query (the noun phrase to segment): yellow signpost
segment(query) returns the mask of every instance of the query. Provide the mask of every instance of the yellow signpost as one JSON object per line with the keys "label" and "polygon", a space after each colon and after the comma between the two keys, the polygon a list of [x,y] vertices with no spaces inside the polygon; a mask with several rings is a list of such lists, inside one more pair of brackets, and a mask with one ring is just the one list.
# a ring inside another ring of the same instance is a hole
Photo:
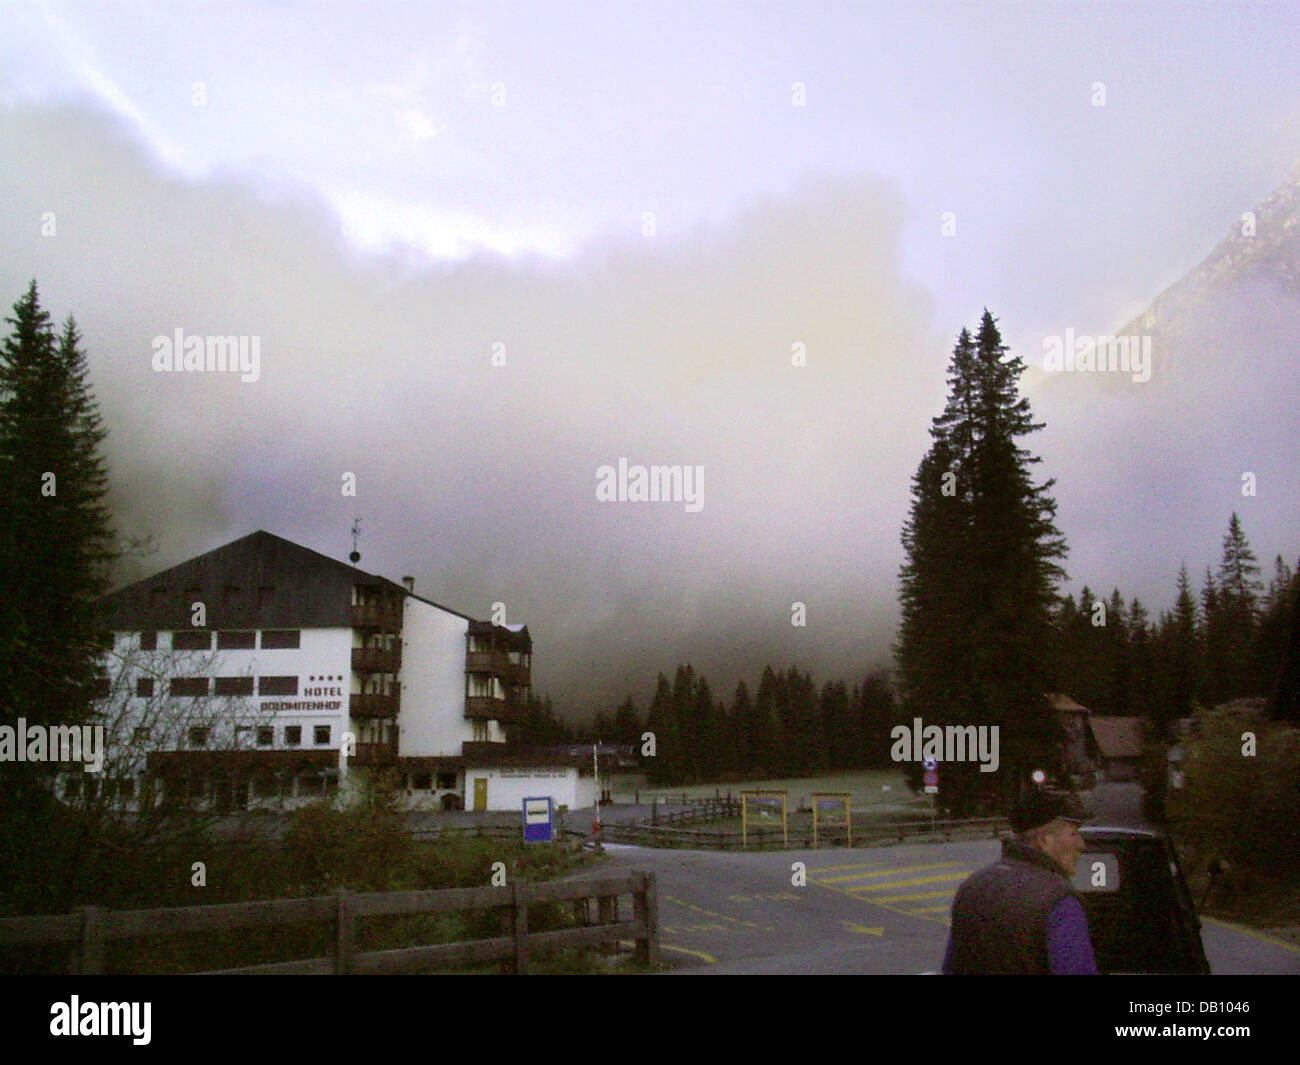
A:
{"label": "yellow signpost", "polygon": [[769,808],[779,804],[783,836],[783,845],[788,846],[787,801],[787,790],[741,790],[742,808],[742,846],[747,848],[747,836],[751,804],[758,807],[766,814]]}
{"label": "yellow signpost", "polygon": [[851,792],[816,792],[812,794],[813,810],[813,836],[814,846],[818,845],[819,826],[824,819],[828,828],[841,823],[834,818],[834,811],[842,811],[842,823],[846,827],[848,847],[852,845],[851,830]]}

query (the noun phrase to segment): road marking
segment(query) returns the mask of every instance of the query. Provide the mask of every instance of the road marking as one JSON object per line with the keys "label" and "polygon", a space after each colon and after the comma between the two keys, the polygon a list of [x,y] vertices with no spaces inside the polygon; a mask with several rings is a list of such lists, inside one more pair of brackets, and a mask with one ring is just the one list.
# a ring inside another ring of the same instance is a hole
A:
{"label": "road marking", "polygon": [[667,901],[698,911],[707,915],[756,929],[761,928],[757,924],[718,913],[667,895],[662,897]]}
{"label": "road marking", "polygon": [[851,932],[879,936],[883,935],[883,927],[867,927],[848,921],[841,921],[841,925]]}
{"label": "road marking", "polygon": [[816,873],[841,871],[877,867],[881,866],[881,862],[871,862],[848,865],[842,865],[816,868],[808,871]]}
{"label": "road marking", "polygon": [[898,888],[921,885],[945,881],[964,880],[969,876],[971,871],[964,870],[959,872],[916,878],[881,884],[861,885],[845,888],[844,890],[854,893],[878,891],[886,891]]}
{"label": "road marking", "polygon": [[664,943],[660,942],[660,950],[665,950],[674,951],[696,957],[709,964],[716,964],[718,959],[706,952]]}
{"label": "road marking", "polygon": [[881,902],[893,902],[931,899],[945,897],[951,897],[955,895],[955,889],[947,889],[947,890],[895,895],[896,896],[883,896],[873,900]]}
{"label": "road marking", "polygon": [[[951,868],[960,864],[954,861],[913,866],[898,867],[862,873],[831,877],[818,877],[818,882],[824,884],[839,883],[871,877],[891,876],[896,874],[916,872],[944,868]],[[810,872],[820,872],[817,870],[810,870]]]}
{"label": "road marking", "polygon": [[910,910],[886,904],[875,898],[867,898],[831,884],[825,884],[813,879],[810,883],[868,904],[894,913],[940,924],[945,927],[950,927],[950,920],[923,914],[917,914]]}
{"label": "road marking", "polygon": [[1300,953],[1300,946],[1267,935],[1246,927],[1210,917],[1202,917],[1201,921],[1214,924],[1246,934],[1269,944],[1281,947],[1291,952]]}
{"label": "road marking", "polygon": [[937,913],[947,913],[951,909],[950,905],[943,905],[941,906],[936,906],[912,909],[909,912],[916,914]]}

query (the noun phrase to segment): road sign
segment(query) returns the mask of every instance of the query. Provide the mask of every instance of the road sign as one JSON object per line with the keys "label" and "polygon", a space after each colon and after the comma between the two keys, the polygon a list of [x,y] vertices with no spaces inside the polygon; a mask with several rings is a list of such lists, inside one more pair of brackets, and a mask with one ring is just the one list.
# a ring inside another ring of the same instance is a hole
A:
{"label": "road sign", "polygon": [[938,763],[936,759],[932,757],[928,757],[923,760],[923,768],[928,772],[937,770],[938,766]]}
{"label": "road sign", "polygon": [[550,797],[531,797],[523,799],[524,841],[528,842],[549,842],[553,840],[553,828],[552,801]]}

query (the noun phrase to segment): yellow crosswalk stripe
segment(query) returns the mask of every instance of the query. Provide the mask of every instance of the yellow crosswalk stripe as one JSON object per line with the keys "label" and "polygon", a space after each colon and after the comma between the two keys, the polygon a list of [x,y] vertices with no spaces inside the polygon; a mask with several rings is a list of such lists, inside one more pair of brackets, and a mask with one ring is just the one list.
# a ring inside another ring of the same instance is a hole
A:
{"label": "yellow crosswalk stripe", "polygon": [[869,868],[876,868],[880,866],[881,862],[871,862],[867,863],[863,863],[814,868],[807,870],[811,873],[833,872]]}
{"label": "yellow crosswalk stripe", "polygon": [[939,882],[943,881],[964,880],[970,875],[968,871],[942,874],[881,884],[861,885],[844,888],[851,893],[891,890],[898,888]]}
{"label": "yellow crosswalk stripe", "polygon": [[961,863],[949,861],[945,862],[913,866],[897,867],[869,872],[830,877],[817,877],[817,882],[821,884],[832,884],[871,877],[889,876],[942,868],[950,868]]}
{"label": "yellow crosswalk stripe", "polygon": [[955,888],[945,890],[875,897],[874,901],[881,902],[893,902],[923,900],[945,897],[951,897],[955,895]]}

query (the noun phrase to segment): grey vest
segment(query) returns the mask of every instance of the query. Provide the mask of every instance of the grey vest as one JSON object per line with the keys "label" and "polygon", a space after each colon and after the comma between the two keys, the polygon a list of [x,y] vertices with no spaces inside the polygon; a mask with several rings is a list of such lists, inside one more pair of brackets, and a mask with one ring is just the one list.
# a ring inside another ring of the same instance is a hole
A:
{"label": "grey vest", "polygon": [[1054,859],[1013,839],[1004,840],[1001,860],[974,873],[957,890],[952,909],[951,946],[951,971],[955,974],[1050,974],[1046,937],[1049,913],[1060,899],[1077,894]]}

